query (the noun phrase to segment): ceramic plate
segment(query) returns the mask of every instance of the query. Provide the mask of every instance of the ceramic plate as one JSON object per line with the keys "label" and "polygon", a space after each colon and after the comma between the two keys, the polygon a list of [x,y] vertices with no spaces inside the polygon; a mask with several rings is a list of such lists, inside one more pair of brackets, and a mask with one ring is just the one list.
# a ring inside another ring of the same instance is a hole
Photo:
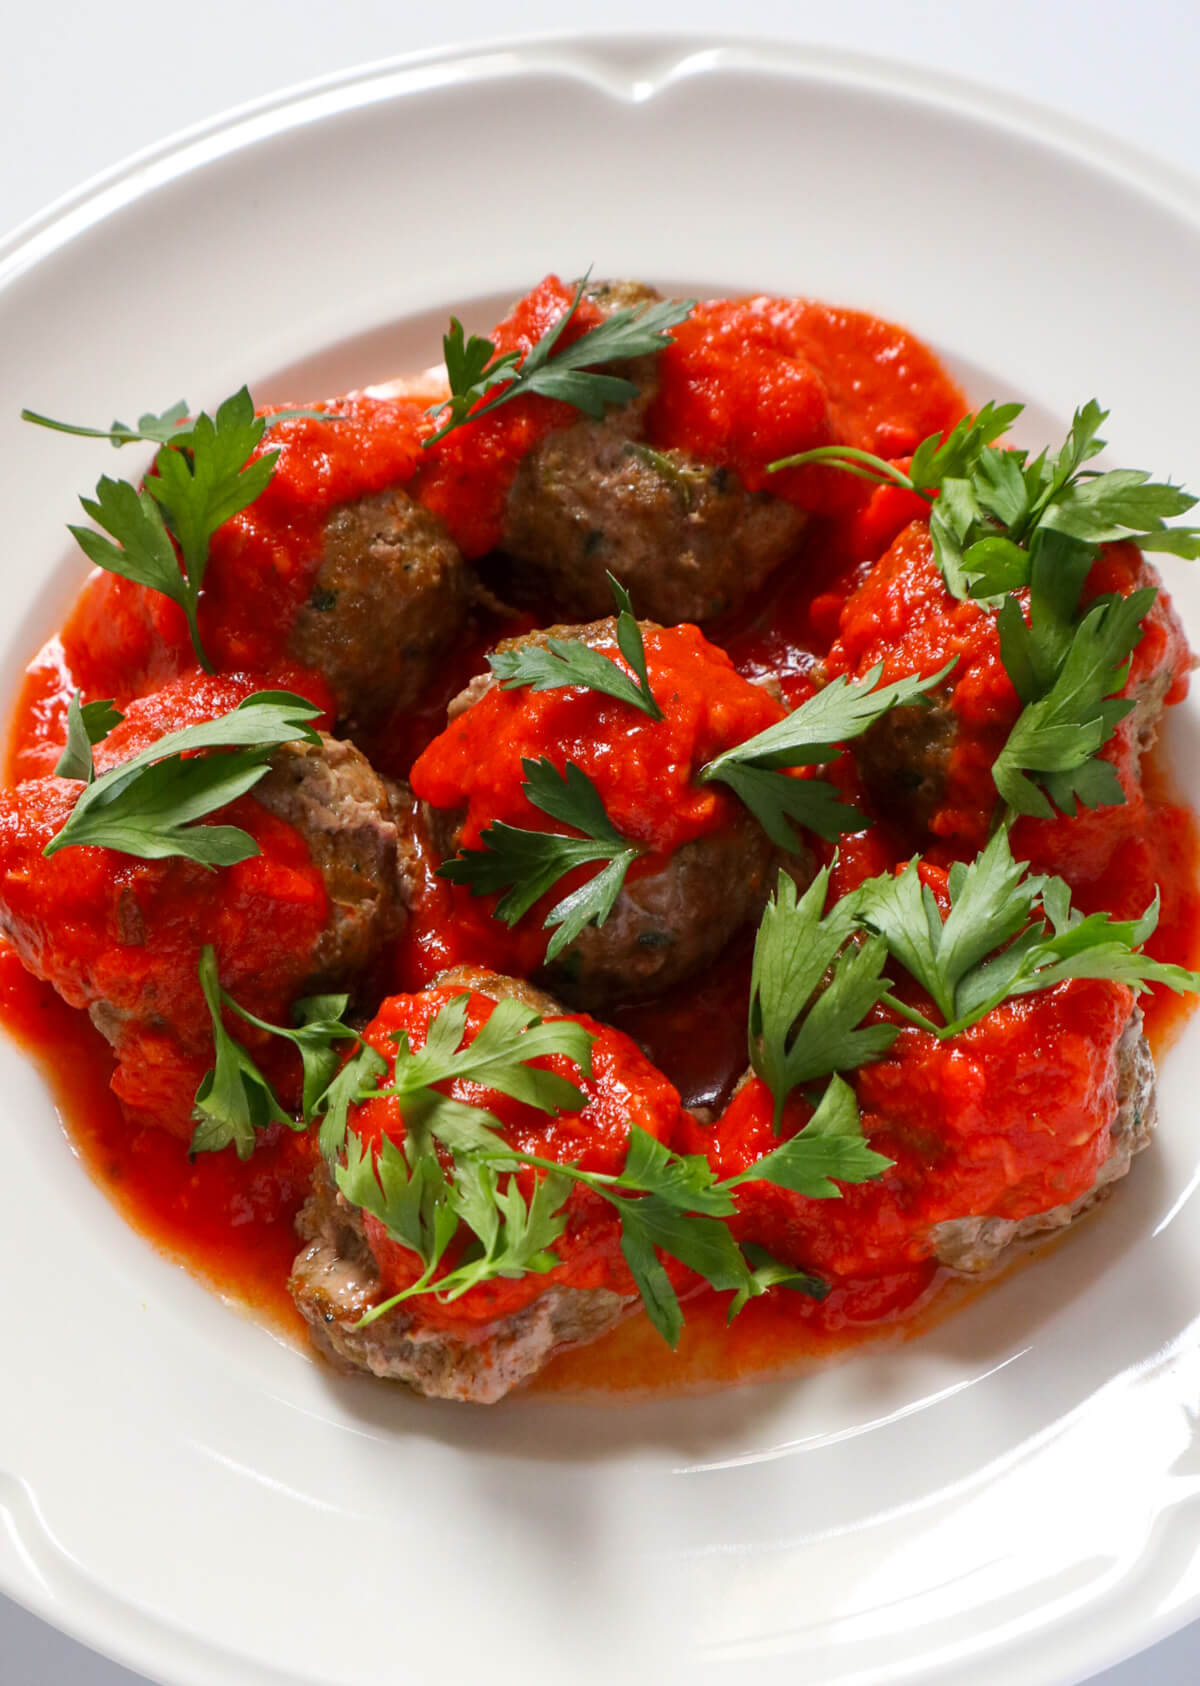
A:
{"label": "ceramic plate", "polygon": [[[383,1386],[340,1380],[215,1298],[126,1227],[72,1157],[41,1079],[9,1045],[0,1046],[5,1138],[5,1386],[0,1395],[0,1584],[47,1619],[171,1686],[360,1686],[485,1676],[496,1686],[546,1679],[863,1686],[866,1681],[1048,1686],[1085,1677],[1199,1612],[1200,1210],[1193,1111],[1200,1070],[1200,1023],[1169,1054],[1162,1077],[1161,1138],[1107,1208],[1063,1244],[918,1340],[876,1348],[813,1376],[709,1396],[616,1407],[518,1399],[492,1411],[421,1404]],[[934,342],[976,396],[1026,398],[1035,438],[1095,392],[1111,407],[1113,456],[1200,484],[1200,336],[1194,330],[1200,203],[1195,190],[1086,133],[967,88],[861,61],[786,49],[644,41],[530,45],[402,64],[259,108],[137,161],[0,250],[0,436],[5,485],[2,651],[6,708],[25,660],[52,627],[82,573],[63,542],[75,492],[112,464],[111,452],[20,427],[18,407],[101,421],[175,400],[211,403],[248,378],[260,398],[309,396],[430,363],[449,307],[480,320],[547,270],[635,275],[670,286],[802,292],[882,312]],[[1180,778],[1200,798],[1197,715],[1186,706],[1171,720],[1170,747]],[[1200,639],[1200,582],[1168,560],[1170,585]]]}

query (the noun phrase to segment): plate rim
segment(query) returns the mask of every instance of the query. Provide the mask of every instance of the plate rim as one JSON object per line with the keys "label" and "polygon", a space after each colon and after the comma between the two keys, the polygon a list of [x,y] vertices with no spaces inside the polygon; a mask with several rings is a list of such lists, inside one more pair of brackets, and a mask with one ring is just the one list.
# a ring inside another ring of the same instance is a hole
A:
{"label": "plate rim", "polygon": [[[410,93],[538,70],[575,75],[618,100],[633,104],[654,98],[682,77],[736,71],[802,79],[902,96],[923,107],[959,114],[1032,141],[1116,178],[1200,232],[1200,175],[1113,136],[1091,123],[1022,95],[1012,95],[966,75],[843,48],[809,45],[759,32],[740,34],[568,29],[488,37],[482,42],[403,53],[288,85],[274,93],[236,104],[126,156],[50,202],[0,239],[0,306],[11,285],[31,269],[120,210],[189,174],[271,137],[356,107],[401,101]],[[70,1609],[36,1568],[36,1552],[28,1551],[35,1573],[25,1582],[0,1581],[0,1592],[53,1627],[133,1671],[160,1667],[163,1642],[187,1647],[164,1680],[178,1686],[218,1678],[208,1670],[235,1666],[238,1681],[282,1686],[293,1677],[205,1637],[170,1625],[85,1574],[85,1586]],[[0,1522],[6,1521],[22,1555],[21,1509],[39,1538],[76,1573],[77,1567],[38,1514],[36,1503],[20,1476],[0,1469]],[[1137,1654],[1200,1617],[1200,1592],[1190,1603],[1140,1625],[1132,1644],[1105,1648],[1074,1681]],[[89,1617],[77,1614],[90,1601]]]}
{"label": "plate rim", "polygon": [[[0,242],[0,295],[20,273],[135,198],[142,198],[177,177],[266,137],[358,104],[377,103],[415,90],[495,74],[507,60],[510,74],[519,74],[557,57],[580,76],[635,104],[653,97],[682,75],[740,67],[773,75],[816,75],[826,80],[887,90],[938,108],[958,108],[1027,137],[1032,136],[1122,177],[1190,222],[1200,218],[1200,171],[1183,168],[1096,125],[1025,95],[1012,94],[968,75],[845,48],[801,43],[764,32],[690,34],[684,31],[566,30],[491,36],[478,43],[414,50],[287,85],[276,92],[235,104],[135,151],[77,184],[16,225]],[[635,52],[645,60],[663,59],[649,78],[600,63],[618,51]]]}

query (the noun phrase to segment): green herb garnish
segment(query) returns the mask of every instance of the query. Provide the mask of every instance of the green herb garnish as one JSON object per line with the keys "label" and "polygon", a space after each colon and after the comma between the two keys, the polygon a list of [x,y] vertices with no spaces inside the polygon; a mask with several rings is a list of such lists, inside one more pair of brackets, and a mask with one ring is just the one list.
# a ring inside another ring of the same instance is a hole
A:
{"label": "green herb garnish", "polygon": [[891,708],[919,702],[951,672],[953,661],[928,679],[913,675],[889,685],[879,685],[882,663],[855,682],[840,676],[778,723],[713,759],[697,775],[697,782],[724,781],[751,811],[772,841],[785,850],[796,852],[804,845],[795,827],[802,826],[829,841],[869,823],[856,808],[841,801],[835,788],[824,780],[790,778],[783,769],[824,764],[838,757],[845,742],[858,737]]}
{"label": "green herb garnish", "polygon": [[96,778],[88,735],[103,717],[94,712],[89,723],[82,714],[64,757],[70,757],[71,776],[84,778],[86,786],[68,819],[42,851],[47,857],[68,846],[101,846],[146,860],[177,856],[211,867],[231,865],[260,853],[256,842],[241,828],[195,823],[250,791],[264,775],[275,747],[297,739],[320,741],[310,722],[322,712],[306,699],[286,692],[257,692],[217,719],[164,735],[139,754]]}
{"label": "green herb garnish", "polygon": [[81,693],[76,689],[68,705],[66,745],[54,769],[55,776],[81,780],[91,785],[95,778],[94,760],[91,751],[124,717],[113,705],[112,699],[99,700],[86,704],[81,704]]}
{"label": "green herb garnish", "polygon": [[608,406],[627,402],[637,395],[637,385],[626,378],[595,372],[595,366],[655,354],[670,342],[670,329],[682,322],[694,307],[696,300],[651,302],[618,310],[561,349],[557,349],[561,334],[578,309],[588,278],[579,281],[569,308],[528,352],[498,352],[493,340],[474,335],[467,339],[460,321],[454,317],[442,343],[451,396],[428,411],[433,419],[449,412],[439,429],[422,442],[429,447],[468,421],[474,421],[518,397],[535,395],[568,403],[594,419],[600,419]]}
{"label": "green herb garnish", "polygon": [[607,656],[578,639],[547,638],[544,645],[531,643],[515,649],[491,653],[486,660],[506,691],[526,687],[536,692],[575,686],[599,692],[635,707],[657,722],[665,718],[650,689],[643,638],[626,591],[610,572],[608,578],[617,608],[617,644],[634,674],[633,678]]}
{"label": "green herb garnish", "polygon": [[[194,1100],[195,1127],[190,1152],[218,1151],[232,1144],[241,1160],[251,1156],[258,1132],[276,1121],[298,1132],[323,1114],[322,1137],[330,1119],[339,1117],[344,1138],[346,1108],[359,1092],[386,1070],[386,1062],[343,1020],[350,997],[330,994],[305,998],[295,1003],[295,1027],[279,1026],[257,1018],[220,987],[214,948],[205,944],[197,970],[212,1023],[216,1061],[199,1086]],[[303,1074],[301,1113],[296,1119],[282,1107],[274,1089],[246,1049],[225,1028],[221,1009],[227,1009],[264,1032],[292,1043],[301,1057]],[[349,1041],[360,1044],[345,1064],[341,1045]]]}
{"label": "green herb garnish", "polygon": [[303,415],[331,421],[339,418],[317,411],[294,411],[258,418],[246,387],[221,403],[213,417],[203,411],[190,421],[182,401],[160,415],[144,414],[135,429],[116,422],[105,431],[54,421],[33,411],[22,411],[23,419],[63,432],[110,439],[116,447],[141,440],[159,444],[152,471],[141,487],[103,475],[92,498],[80,498],[85,511],[99,529],[72,525],[68,528],[94,565],[165,595],[184,611],[195,656],[206,673],[214,671],[200,639],[197,614],[213,534],[225,522],[255,501],[271,481],[278,452],[269,451],[251,460],[266,430],[280,421]]}
{"label": "green herb garnish", "polygon": [[547,758],[523,759],[523,792],[535,807],[585,834],[581,837],[518,828],[501,821],[492,822],[481,834],[482,848],[462,850],[438,869],[438,875],[466,887],[476,896],[504,892],[493,913],[511,927],[566,874],[582,864],[601,860],[608,863],[599,873],[555,904],[542,924],[553,931],[545,958],[550,962],[590,924],[603,925],[621,890],[629,864],[644,852],[641,846],[622,836],[611,823],[595,785],[577,764],[568,760],[561,774]]}
{"label": "green herb garnish", "polygon": [[1125,538],[1147,550],[1166,551],[1190,559],[1200,558],[1200,527],[1167,527],[1166,520],[1193,508],[1197,500],[1173,485],[1153,482],[1144,471],[1119,470],[1102,473],[1083,467],[1105,447],[1097,432],[1109,415],[1093,400],[1078,410],[1061,450],[1030,459],[1027,451],[996,447],[996,441],[1022,412],[1024,405],[987,403],[974,415],[963,418],[947,436],[932,435],[918,446],[907,473],[872,453],[838,445],[822,447],[771,463],[770,472],[817,463],[838,468],[874,483],[899,486],[928,500],[935,558],[951,593],[960,599],[1012,591],[1029,582],[1029,547],[1038,530],[1053,530],[1093,546]]}
{"label": "green herb garnish", "polygon": [[[53,431],[80,437],[106,439],[116,448],[139,442],[186,447],[199,417],[193,420],[187,400],[181,400],[160,414],[148,412],[140,416],[135,427],[116,420],[107,428],[96,428],[59,421],[29,409],[21,409],[21,419]],[[329,411],[303,408],[277,410],[262,419],[265,431],[295,419],[337,420],[342,418]]]}
{"label": "green herb garnish", "polygon": [[[852,1070],[881,1056],[895,1039],[899,1028],[887,1023],[863,1024],[866,1014],[888,995],[889,980],[882,975],[888,949],[880,937],[854,943],[856,897],[843,898],[825,913],[830,870],[822,869],[799,899],[794,882],[781,872],[774,897],[764,910],[754,948],[749,1023],[749,1054],[752,1066],[774,1097],[774,1128],[778,1134],[789,1094],[832,1074]],[[844,1132],[849,1168],[861,1171],[873,1157],[863,1145],[855,1111],[853,1128]]]}
{"label": "green herb garnish", "polygon": [[1090,808],[1125,802],[1116,768],[1099,754],[1119,723],[1135,706],[1134,700],[1118,696],[1128,680],[1130,655],[1142,637],[1142,622],[1157,596],[1156,587],[1144,587],[1124,597],[1114,594],[1095,599],[1080,614],[1077,592],[1095,557],[1090,545],[1049,531],[1034,538],[1028,623],[1015,596],[1006,597],[997,620],[1002,660],[1024,707],[992,768],[995,787],[1012,812],[1051,818],[1056,807],[1073,817],[1078,803]]}
{"label": "green herb garnish", "polygon": [[944,916],[931,889],[920,880],[915,860],[897,876],[887,875],[868,881],[855,895],[855,911],[860,923],[883,939],[893,959],[899,962],[931,999],[944,1022],[939,1024],[889,993],[882,998],[901,1017],[943,1040],[963,1032],[1009,998],[1044,990],[1072,977],[1116,980],[1138,992],[1155,983],[1179,993],[1200,991],[1200,975],[1139,952],[1158,924],[1158,897],[1138,921],[1116,921],[1107,912],[1085,916],[1072,908],[1070,887],[1060,878],[1029,874],[1027,865],[1013,860],[1007,831],[1000,828],[974,862],[952,864],[948,876],[950,911]]}

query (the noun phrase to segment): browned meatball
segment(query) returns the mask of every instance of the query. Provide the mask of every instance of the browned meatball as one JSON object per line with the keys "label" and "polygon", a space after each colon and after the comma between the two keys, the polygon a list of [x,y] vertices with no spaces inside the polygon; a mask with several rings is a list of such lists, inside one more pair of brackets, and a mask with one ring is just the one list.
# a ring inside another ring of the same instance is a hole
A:
{"label": "browned meatball", "polygon": [[334,692],[343,721],[351,731],[369,725],[390,709],[414,705],[453,642],[468,607],[468,576],[462,556],[438,518],[397,488],[341,507],[326,526],[324,556],[307,603],[300,611],[290,637],[289,652],[297,661],[322,673]]}
{"label": "browned meatball", "polygon": [[[768,495],[747,493],[733,470],[702,464],[681,451],[653,451],[645,442],[644,416],[658,385],[654,358],[612,368],[638,384],[638,396],[597,421],[586,417],[548,436],[524,458],[509,495],[503,547],[518,563],[518,573],[566,615],[586,619],[603,613],[611,601],[606,575],[610,570],[621,580],[642,612],[666,624],[710,619],[745,599],[794,549],[807,519],[803,512]],[[603,309],[615,310],[658,296],[635,283],[610,283],[591,294]]]}
{"label": "browned meatball", "polygon": [[311,989],[346,987],[368,967],[385,939],[403,925],[418,870],[408,803],[400,787],[388,785],[354,745],[322,734],[319,746],[301,741],[284,745],[273,754],[269,771],[254,789],[256,801],[301,833],[323,878],[329,901],[329,917],[312,956]]}
{"label": "browned meatball", "polygon": [[915,704],[891,709],[866,730],[856,747],[855,758],[868,792],[884,816],[925,831],[945,801],[949,764],[957,741],[958,721],[948,689],[929,694],[928,705]]}
{"label": "browned meatball", "polygon": [[[43,852],[73,812],[83,787],[76,781],[52,776],[24,782],[0,801],[0,924],[27,968],[51,984],[69,1005],[86,1010],[115,1051],[114,1089],[132,1116],[191,1138],[193,1097],[213,1058],[213,1036],[199,971],[204,950],[211,945],[221,986],[247,1011],[271,1023],[289,1023],[294,1002],[316,989],[370,993],[369,967],[405,919],[409,900],[410,824],[406,809],[355,747],[326,737],[278,748],[264,777],[240,800],[234,817],[255,845],[247,857],[215,872],[180,855],[148,860],[102,846]],[[148,750],[167,733],[216,719],[265,686],[252,676],[189,673],[130,705],[124,719],[96,750],[101,774]],[[257,1051],[268,1039],[248,1026],[243,1033]]]}
{"label": "browned meatball", "polygon": [[[729,818],[716,830],[678,847],[661,870],[627,881],[603,926],[590,925],[542,973],[552,988],[574,1006],[600,1010],[614,1001],[644,1000],[660,995],[713,961],[737,931],[760,915],[780,862],[779,854],[748,811],[731,801]],[[608,653],[616,650],[616,621],[612,617],[589,624],[555,626],[503,642],[498,649],[509,651],[556,638],[580,641]],[[441,809],[425,804],[425,821],[436,853],[443,862],[458,851],[463,809]],[[449,706],[451,723],[483,701],[497,686],[491,673],[478,676]],[[642,620],[652,681],[655,675],[657,625]],[[807,855],[789,856],[789,871],[807,883],[814,865]],[[713,682],[742,688],[750,684],[732,672],[722,657],[723,671],[713,673]],[[538,947],[545,941],[534,923],[529,933]],[[664,703],[668,685],[659,683]],[[709,649],[694,631],[690,637]]]}
{"label": "browned meatball", "polygon": [[1118,1110],[1110,1129],[1111,1153],[1101,1166],[1093,1185],[1075,1200],[1017,1221],[993,1216],[975,1216],[946,1220],[934,1226],[931,1237],[939,1262],[956,1271],[974,1274],[993,1268],[1014,1244],[1036,1235],[1066,1228],[1103,1198],[1112,1185],[1128,1173],[1133,1157],[1149,1144],[1157,1120],[1156,1077],[1152,1053],[1143,1029],[1142,1012],[1135,1006],[1115,1051]]}
{"label": "browned meatball", "polygon": [[[638,1304],[638,1295],[620,1257],[618,1225],[590,1196],[574,1196],[566,1233],[555,1249],[560,1263],[552,1274],[470,1291],[456,1308],[415,1299],[395,1307],[362,1329],[359,1320],[384,1297],[389,1241],[380,1239],[380,1225],[346,1200],[322,1160],[314,1171],[312,1192],[296,1223],[303,1245],[294,1264],[288,1286],[317,1346],[339,1366],[398,1381],[427,1396],[492,1404],[540,1370],[556,1352],[596,1339]],[[580,1078],[586,1104],[565,1135],[549,1120],[542,1151],[550,1158],[574,1158],[589,1139],[598,1143],[597,1120],[615,1115],[669,1142],[681,1119],[679,1095],[625,1036],[592,1023],[596,1035],[591,1072]],[[462,990],[499,1002],[512,997],[549,1018],[563,1015],[558,1003],[522,982],[473,966],[441,973],[427,993],[383,1004],[380,1019],[363,1034],[379,1050],[393,1049],[395,1023],[411,1021],[388,1011],[394,1005],[431,1008]],[[607,1140],[613,1127],[607,1121],[601,1133]],[[536,1115],[534,1129],[541,1127],[546,1115]],[[614,1171],[624,1154],[618,1145]]]}
{"label": "browned meatball", "polygon": [[380,1272],[366,1240],[361,1211],[344,1200],[323,1160],[314,1169],[312,1191],[297,1220],[297,1232],[304,1245],[294,1261],[288,1287],[317,1347],[340,1368],[406,1383],[416,1394],[482,1404],[494,1403],[540,1370],[557,1352],[592,1341],[612,1327],[636,1304],[636,1296],[619,1294],[606,1287],[583,1289],[554,1285],[522,1309],[483,1327],[480,1338],[473,1341],[434,1329],[412,1329],[407,1318],[391,1316],[361,1329],[355,1326],[380,1297]]}

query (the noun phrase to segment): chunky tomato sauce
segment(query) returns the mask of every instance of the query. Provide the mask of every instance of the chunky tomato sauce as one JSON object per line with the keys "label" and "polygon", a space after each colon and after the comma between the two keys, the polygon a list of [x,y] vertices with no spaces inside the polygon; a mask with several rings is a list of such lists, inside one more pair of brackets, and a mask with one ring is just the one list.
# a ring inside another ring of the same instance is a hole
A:
{"label": "chunky tomato sauce", "polygon": [[[769,475],[774,459],[837,439],[903,461],[923,436],[954,423],[965,402],[928,350],[892,324],[807,302],[758,299],[701,305],[664,354],[649,423],[651,441],[736,468],[747,486],[792,499],[814,515],[800,553],[750,603],[706,630],[666,628],[645,639],[651,687],[667,719],[672,753],[646,753],[649,721],[591,691],[493,692],[447,732],[444,706],[499,637],[527,630],[533,621],[481,608],[426,698],[381,726],[367,748],[382,770],[411,777],[416,796],[461,813],[467,844],[497,815],[530,829],[555,824],[519,796],[519,763],[568,741],[620,831],[644,847],[631,879],[726,820],[734,797],[693,777],[706,760],[778,720],[833,674],[933,672],[955,658],[951,707],[964,727],[940,799],[922,827],[879,807],[849,755],[827,773],[873,822],[839,844],[835,894],[922,851],[935,868],[982,841],[994,805],[988,770],[1017,710],[989,615],[948,598],[930,559],[923,499],[816,468]],[[824,1301],[777,1289],[725,1329],[728,1295],[691,1293],[681,1349],[672,1356],[644,1318],[633,1318],[591,1346],[556,1358],[534,1385],[541,1389],[642,1389],[740,1379],[839,1350],[886,1328],[919,1326],[944,1278],[917,1237],[941,1219],[988,1205],[1015,1219],[1084,1192],[1109,1146],[1093,1119],[1111,1105],[1108,1047],[1129,1001],[1120,987],[1061,987],[1051,1009],[1012,1002],[966,1034],[954,1052],[914,1028],[854,1079],[870,1139],[894,1164],[879,1181],[847,1188],[844,1200],[798,1203],[751,1182],[738,1207],[835,1280]],[[95,1179],[147,1237],[213,1285],[293,1332],[301,1326],[285,1287],[315,1150],[309,1138],[272,1125],[250,1159],[186,1152],[187,1104],[205,1060],[199,1035],[194,1069],[160,1068],[146,1040],[114,1051],[88,1020],[0,946],[0,1017],[48,1073],[72,1143]],[[320,679],[286,667],[287,630],[312,589],[326,518],[343,503],[401,484],[445,521],[468,559],[495,547],[509,487],[530,446],[577,415],[566,405],[522,398],[422,451],[430,423],[414,399],[339,399],[339,422],[285,421],[262,444],[280,454],[269,493],[218,533],[199,621],[220,669],[257,669],[328,706]],[[649,1005],[615,1007],[599,1040],[588,1112],[555,1123],[494,1095],[488,1100],[527,1152],[553,1148],[546,1131],[589,1125],[587,1165],[616,1170],[623,1146],[622,1071],[657,1098],[637,1123],[733,1175],[770,1143],[770,1107],[756,1079],[729,1100],[744,1069],[751,938],[744,936],[696,981]],[[30,664],[9,734],[8,782],[46,776],[60,754],[69,693],[144,700],[103,749],[99,764],[171,725],[171,681],[195,668],[181,613],[163,599],[105,573],[90,576],[58,636]],[[1152,759],[1139,778],[1133,721],[1122,726],[1109,752],[1129,800],[1121,807],[1014,826],[1014,854],[1069,877],[1079,906],[1134,917],[1159,889],[1163,913],[1150,952],[1192,966],[1200,960],[1197,825]],[[264,851],[242,869],[246,891],[212,908],[262,1017],[284,1021],[296,927],[325,915],[321,880],[281,821],[237,811]],[[533,919],[516,939],[488,915],[493,903],[430,876],[408,933],[390,954],[379,990],[419,991],[442,968],[462,960],[532,972],[544,940]],[[98,894],[127,919],[119,881],[86,850],[60,852],[62,893],[78,902],[77,932],[55,975],[85,974],[100,954],[86,910]],[[1165,593],[1148,616],[1130,680],[1156,675],[1169,703],[1185,691],[1190,655]],[[604,1203],[582,1189],[573,1196],[573,1283],[585,1265],[606,1281],[623,1270]],[[552,276],[517,306],[497,333],[499,348],[527,350],[563,311],[572,293]],[[1088,592],[1130,591],[1150,577],[1137,552],[1115,545],[1095,568]],[[210,889],[202,869],[162,863],[163,892],[191,914]],[[114,990],[184,990],[168,944]],[[1163,1047],[1188,1007],[1160,990],[1143,999],[1153,1040]],[[545,1284],[543,1278],[498,1282],[478,1316],[512,1311]],[[403,994],[375,1040],[386,1057],[386,1030],[425,1031]],[[391,1292],[412,1280],[412,1257],[397,1247],[382,1274]],[[299,1072],[278,1051],[261,1053],[283,1090],[294,1092]],[[401,1133],[394,1101],[366,1107],[363,1122]],[[25,920],[36,925],[44,882],[31,873]],[[585,303],[567,338],[599,319]],[[26,838],[31,864],[51,830]],[[803,1123],[804,1102],[791,1102],[789,1129]],[[697,1116],[681,1117],[671,1084]],[[213,681],[217,702],[238,679]],[[288,909],[263,925],[258,909]]]}

